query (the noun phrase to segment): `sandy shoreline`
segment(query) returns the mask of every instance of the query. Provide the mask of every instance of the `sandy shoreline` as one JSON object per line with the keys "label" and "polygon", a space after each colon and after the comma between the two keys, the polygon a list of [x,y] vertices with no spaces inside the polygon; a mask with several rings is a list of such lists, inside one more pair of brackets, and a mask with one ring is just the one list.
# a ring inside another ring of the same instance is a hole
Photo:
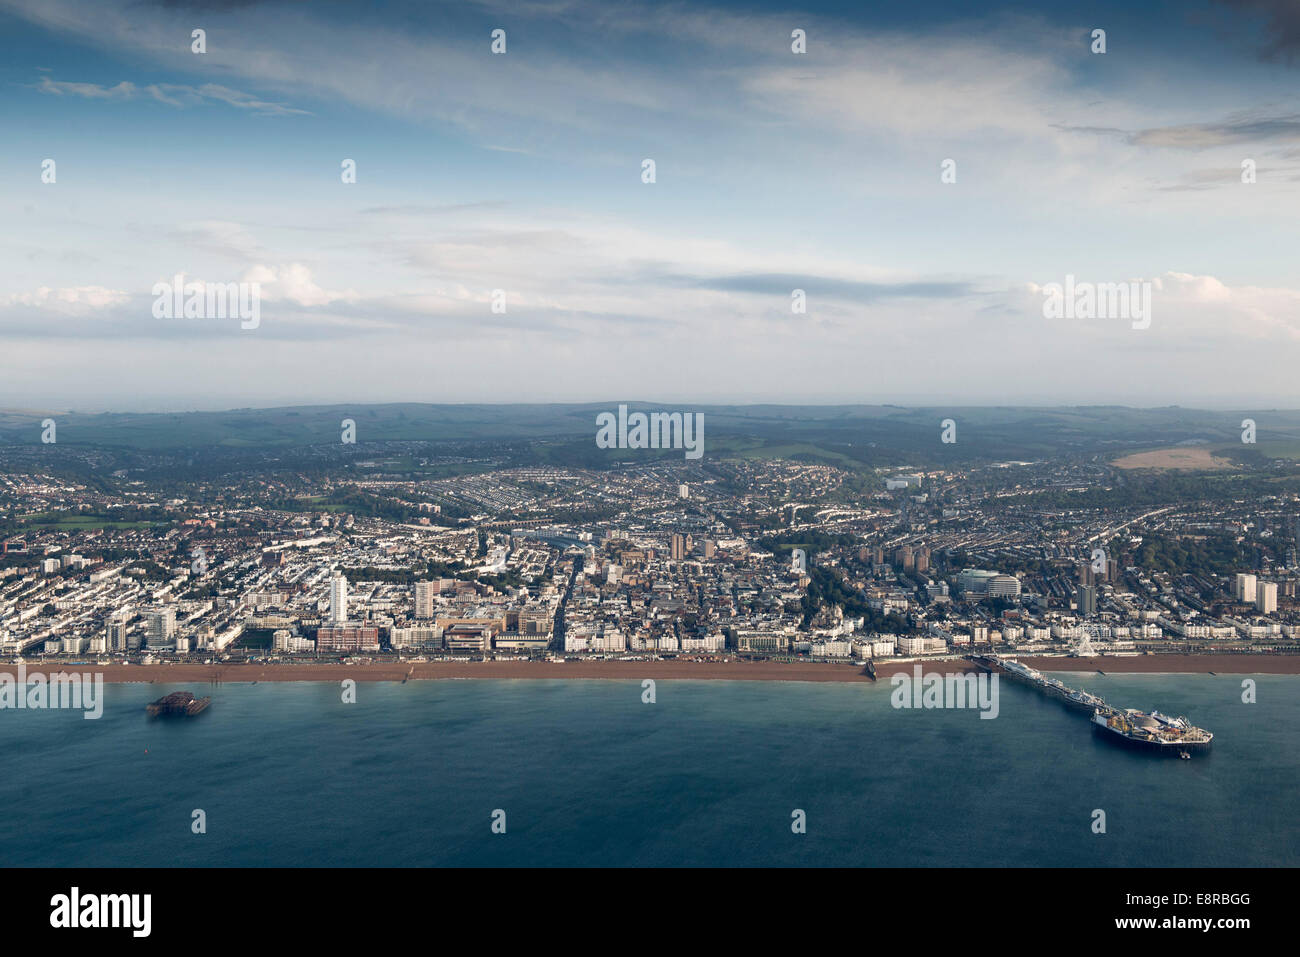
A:
{"label": "sandy shoreline", "polygon": [[[338,681],[348,678],[360,681],[483,679],[741,680],[770,680],[826,682],[871,682],[860,667],[847,663],[744,661],[716,662],[672,661],[598,661],[378,662],[360,664],[310,663],[99,665],[44,663],[27,663],[26,674],[70,672],[102,674],[106,683],[142,682],[176,684],[209,684],[217,682]],[[1074,658],[1025,656],[1017,660],[1043,671],[1102,671],[1109,674],[1132,673],[1300,674],[1300,655],[1153,655],[1147,656]],[[945,658],[877,663],[877,676],[883,680],[896,673],[911,674],[918,663],[925,672],[949,673],[974,670],[968,661]],[[0,665],[0,672],[17,676],[17,665]]]}

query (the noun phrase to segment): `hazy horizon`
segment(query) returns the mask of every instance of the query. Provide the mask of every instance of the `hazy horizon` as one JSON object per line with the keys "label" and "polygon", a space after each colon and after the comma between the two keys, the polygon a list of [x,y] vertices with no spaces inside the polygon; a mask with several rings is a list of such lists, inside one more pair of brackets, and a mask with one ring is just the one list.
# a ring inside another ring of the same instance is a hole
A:
{"label": "hazy horizon", "polygon": [[161,406],[157,407],[37,406],[15,406],[0,404],[0,414],[31,415],[51,413],[128,415],[210,413],[379,406],[488,407],[533,407],[556,406],[616,410],[620,404],[640,408],[653,407],[671,411],[689,411],[712,407],[719,408],[753,409],[771,407],[820,409],[825,408],[896,408],[902,410],[975,410],[1018,409],[1046,411],[1068,409],[1086,410],[1111,408],[1138,412],[1180,409],[1191,412],[1224,413],[1247,412],[1300,412],[1300,404],[1290,406],[1185,404],[1176,402],[1145,405],[1118,403],[1058,403],[1009,402],[1005,403],[947,402],[792,401],[780,399],[729,402],[725,401],[677,399],[663,400],[634,397],[628,398],[563,401],[472,401],[456,402],[403,399],[388,401],[354,401],[341,399],[273,404],[215,405],[204,407]]}

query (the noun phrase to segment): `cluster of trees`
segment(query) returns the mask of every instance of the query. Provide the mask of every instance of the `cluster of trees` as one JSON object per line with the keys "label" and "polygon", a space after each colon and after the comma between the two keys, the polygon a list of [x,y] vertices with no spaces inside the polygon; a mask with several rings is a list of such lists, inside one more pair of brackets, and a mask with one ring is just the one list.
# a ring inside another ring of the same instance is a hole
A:
{"label": "cluster of trees", "polygon": [[886,632],[906,632],[909,626],[904,619],[894,614],[886,614],[871,608],[861,590],[848,587],[837,570],[809,565],[808,571],[810,582],[802,600],[803,616],[802,628],[807,629],[815,616],[822,607],[828,604],[841,606],[846,617],[861,617],[865,619],[864,627],[870,630]]}
{"label": "cluster of trees", "polygon": [[[1112,488],[1099,487],[1076,492],[1057,489],[1045,489],[1022,498],[1011,498],[985,502],[986,511],[1009,510],[1031,503],[1033,508],[1087,509],[1092,508],[1149,507],[1196,502],[1237,501],[1262,498],[1279,492],[1278,475],[1225,475],[1203,474],[1138,473],[1122,476]],[[1285,476],[1289,487],[1300,475],[1294,473]]]}
{"label": "cluster of trees", "polygon": [[860,545],[859,537],[848,534],[832,534],[815,530],[802,530],[782,535],[765,537],[759,540],[760,547],[766,551],[778,553],[796,548],[803,548],[810,557],[818,552],[827,551],[836,547],[854,547]]}
{"label": "cluster of trees", "polygon": [[151,560],[144,560],[132,564],[124,573],[132,576],[134,568],[143,569],[142,574],[138,576],[147,581],[165,580],[171,577],[173,572]]}
{"label": "cluster of trees", "polygon": [[331,496],[328,501],[318,502],[303,498],[289,497],[268,502],[265,507],[275,510],[294,512],[315,512],[327,510],[349,513],[361,516],[379,518],[394,522],[411,523],[421,514],[416,508],[395,500],[356,490],[349,490]]}
{"label": "cluster of trees", "polygon": [[1250,565],[1250,558],[1231,536],[1214,536],[1204,540],[1178,539],[1159,536],[1146,536],[1137,551],[1136,564],[1149,571],[1161,571],[1174,575],[1189,573],[1202,576],[1227,576]]}

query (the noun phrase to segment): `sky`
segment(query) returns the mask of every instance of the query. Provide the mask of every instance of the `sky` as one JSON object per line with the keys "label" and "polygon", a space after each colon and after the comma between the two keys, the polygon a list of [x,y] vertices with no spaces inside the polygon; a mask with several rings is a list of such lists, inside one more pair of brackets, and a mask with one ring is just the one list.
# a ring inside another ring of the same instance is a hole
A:
{"label": "sky", "polygon": [[[476,0],[370,3],[0,0],[0,407],[61,410],[185,410],[344,402],[538,402],[1039,404],[1294,408],[1300,345],[1300,3],[1288,0],[1015,3],[610,3],[597,0]],[[257,284],[260,319],[159,317],[155,285],[181,274],[187,282]],[[1136,283],[1150,290],[1150,315],[1045,316],[1048,289],[1073,284]]]}

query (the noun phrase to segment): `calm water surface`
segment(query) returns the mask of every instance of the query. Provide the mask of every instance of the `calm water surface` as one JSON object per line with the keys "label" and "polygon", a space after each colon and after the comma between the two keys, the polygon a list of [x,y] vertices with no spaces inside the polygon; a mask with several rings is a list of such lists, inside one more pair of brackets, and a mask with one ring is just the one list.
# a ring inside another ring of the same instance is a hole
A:
{"label": "calm water surface", "polygon": [[[638,681],[478,680],[359,684],[357,704],[343,704],[336,684],[107,685],[104,717],[88,722],[78,712],[1,710],[0,862],[8,866],[262,865],[845,865],[1251,866],[1300,864],[1295,796],[1300,789],[1300,677],[1256,675],[1258,704],[1241,703],[1241,676],[1087,675],[1062,676],[1118,705],[1185,715],[1216,734],[1213,753],[1187,761],[1160,759],[1117,747],[1091,734],[1086,718],[1015,684],[1001,682],[1001,716],[981,721],[975,711],[893,709],[889,684],[659,681],[656,704],[643,704]],[[170,690],[213,695],[209,711],[191,720],[148,720],[143,705]],[[206,812],[207,834],[191,834],[191,812]],[[1107,834],[1091,833],[1092,811],[1106,811]],[[807,834],[791,833],[792,810],[806,812]],[[491,833],[493,810],[505,809],[507,834]]]}

